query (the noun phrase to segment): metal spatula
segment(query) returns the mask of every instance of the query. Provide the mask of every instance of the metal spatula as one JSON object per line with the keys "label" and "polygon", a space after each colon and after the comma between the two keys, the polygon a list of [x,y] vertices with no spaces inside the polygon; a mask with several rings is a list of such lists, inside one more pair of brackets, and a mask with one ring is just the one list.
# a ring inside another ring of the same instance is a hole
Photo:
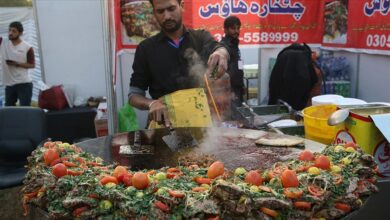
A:
{"label": "metal spatula", "polygon": [[169,134],[162,137],[163,140],[172,151],[176,151],[183,148],[196,146],[199,143],[193,137],[191,133],[186,129],[185,129],[178,131],[175,129],[171,127],[169,127]]}

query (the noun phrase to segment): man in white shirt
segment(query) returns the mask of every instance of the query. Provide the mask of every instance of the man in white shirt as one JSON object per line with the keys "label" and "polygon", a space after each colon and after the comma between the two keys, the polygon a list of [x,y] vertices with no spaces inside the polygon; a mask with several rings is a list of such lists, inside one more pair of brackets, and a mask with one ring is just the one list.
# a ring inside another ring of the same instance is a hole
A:
{"label": "man in white shirt", "polygon": [[2,81],[5,86],[6,106],[15,106],[18,99],[19,99],[19,106],[31,106],[31,100],[33,87],[32,80],[28,73],[28,68],[35,68],[35,61],[33,48],[19,37],[23,34],[23,25],[19,22],[12,22],[9,26],[9,32],[8,39],[4,39],[0,37],[0,47],[2,71]]}

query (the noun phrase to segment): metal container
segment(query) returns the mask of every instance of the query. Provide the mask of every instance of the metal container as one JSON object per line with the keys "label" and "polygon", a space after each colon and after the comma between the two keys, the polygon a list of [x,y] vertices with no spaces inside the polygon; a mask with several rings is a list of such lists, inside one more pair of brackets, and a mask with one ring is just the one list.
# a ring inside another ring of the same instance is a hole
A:
{"label": "metal container", "polygon": [[[294,117],[289,110],[288,106],[282,105],[265,105],[261,106],[251,106],[254,111],[258,116],[262,116],[283,119],[290,119]],[[249,109],[245,107],[238,107],[237,110],[239,114],[240,118],[239,120],[243,123],[246,128],[250,128],[263,129],[266,127],[263,125],[257,125],[256,122],[256,117],[252,123],[252,117],[251,113]]]}
{"label": "metal container", "polygon": [[345,128],[340,129],[337,134],[335,142],[340,143],[353,142],[358,144],[362,148],[365,153],[373,155],[378,165],[379,171],[380,174],[387,177],[390,177],[390,160],[388,154],[389,149],[390,151],[390,144],[383,135],[381,130],[377,127],[373,119],[374,115],[384,115],[388,119],[390,111],[390,107],[386,107],[355,108],[350,109],[349,108],[350,112],[349,116],[345,122]]}

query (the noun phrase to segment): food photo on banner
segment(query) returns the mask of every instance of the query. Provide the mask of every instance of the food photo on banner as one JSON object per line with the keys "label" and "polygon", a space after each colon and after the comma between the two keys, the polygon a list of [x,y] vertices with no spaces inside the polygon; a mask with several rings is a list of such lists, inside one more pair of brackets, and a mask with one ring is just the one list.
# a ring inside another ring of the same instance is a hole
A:
{"label": "food photo on banner", "polygon": [[116,30],[117,35],[118,49],[127,48],[135,48],[143,40],[158,33],[160,31],[160,27],[154,17],[153,12],[152,6],[148,0],[115,0],[115,4]]}
{"label": "food photo on banner", "polygon": [[339,44],[344,45],[347,43],[348,17],[348,0],[325,0],[324,23],[324,28],[323,43],[335,44]]}
{"label": "food photo on banner", "polygon": [[240,39],[240,45],[256,45],[265,46],[271,44],[290,44],[296,42],[304,42],[314,44],[320,44],[322,40],[323,21],[322,16],[324,6],[321,1],[303,0],[285,0],[281,1],[275,0],[200,0],[196,1],[185,1],[191,4],[190,10],[191,18],[192,28],[207,29],[219,40],[223,37],[223,22],[226,17],[233,15],[238,17],[242,20]]}

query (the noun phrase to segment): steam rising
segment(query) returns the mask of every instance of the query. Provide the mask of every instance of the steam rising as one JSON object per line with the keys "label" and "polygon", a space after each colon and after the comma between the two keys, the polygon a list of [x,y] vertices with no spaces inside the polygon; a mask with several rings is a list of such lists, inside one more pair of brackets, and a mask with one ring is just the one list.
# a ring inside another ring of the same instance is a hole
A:
{"label": "steam rising", "polygon": [[191,48],[187,48],[184,54],[184,57],[188,60],[189,72],[189,77],[193,80],[193,84],[197,87],[204,87],[204,83],[203,76],[206,72],[207,68],[206,64],[203,62],[201,58],[195,50]]}

